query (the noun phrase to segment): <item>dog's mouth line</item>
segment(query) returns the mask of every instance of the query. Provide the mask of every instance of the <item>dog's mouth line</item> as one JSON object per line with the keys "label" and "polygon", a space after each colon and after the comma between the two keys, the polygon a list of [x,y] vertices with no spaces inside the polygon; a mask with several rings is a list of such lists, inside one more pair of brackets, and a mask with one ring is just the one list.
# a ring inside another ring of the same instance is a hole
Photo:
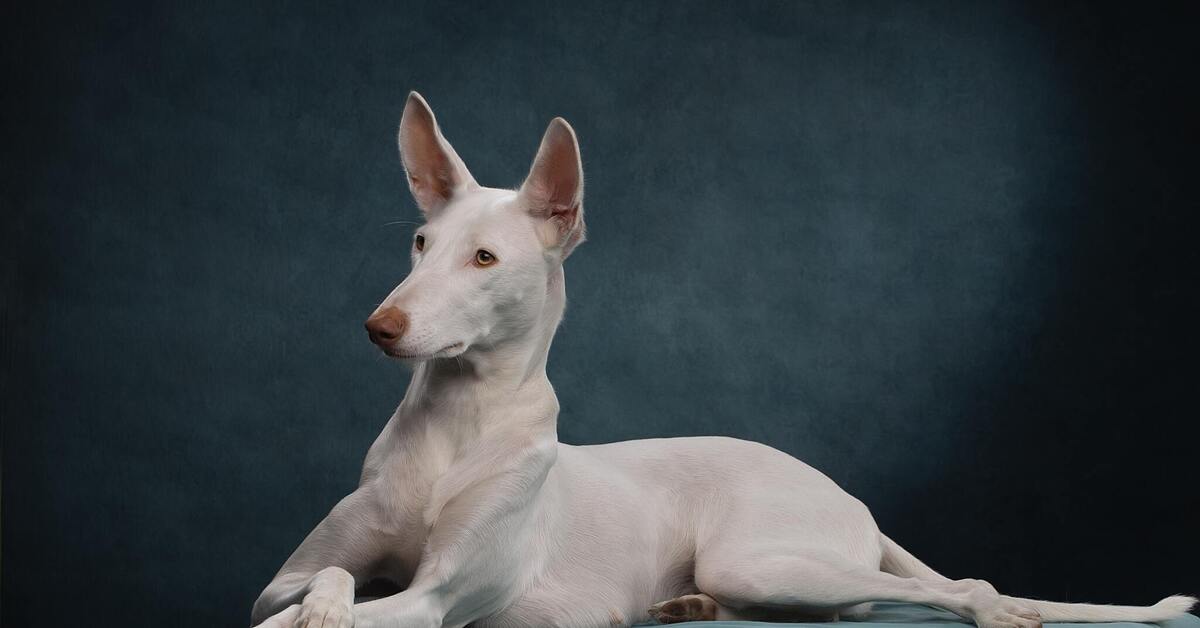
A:
{"label": "dog's mouth line", "polygon": [[449,351],[460,347],[464,344],[460,341],[451,344],[436,351],[423,354],[409,354],[396,351],[390,348],[383,348],[384,353],[391,357],[399,359],[425,359],[432,358],[447,351]]}

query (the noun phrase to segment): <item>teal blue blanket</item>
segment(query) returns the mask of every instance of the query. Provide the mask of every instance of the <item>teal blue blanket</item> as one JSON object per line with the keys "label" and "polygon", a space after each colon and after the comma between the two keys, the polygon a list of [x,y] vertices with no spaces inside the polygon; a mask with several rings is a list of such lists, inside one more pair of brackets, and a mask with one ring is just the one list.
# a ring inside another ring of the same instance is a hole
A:
{"label": "teal blue blanket", "polygon": [[[888,603],[875,603],[873,612],[865,617],[843,622],[851,625],[844,628],[869,628],[875,625],[902,623],[906,624],[905,628],[949,628],[956,625],[972,626],[951,613],[919,605]],[[769,627],[788,626],[810,626],[814,628],[832,628],[837,623],[790,623],[786,624],[774,623],[722,621],[718,622],[684,622],[672,626],[702,626],[706,628],[733,628],[755,626]],[[1200,618],[1190,614],[1159,625],[1165,628],[1200,628]],[[1081,628],[1143,627],[1147,625],[1124,622],[1108,623],[1079,624],[1071,623],[1053,624],[1057,626],[1075,626]]]}

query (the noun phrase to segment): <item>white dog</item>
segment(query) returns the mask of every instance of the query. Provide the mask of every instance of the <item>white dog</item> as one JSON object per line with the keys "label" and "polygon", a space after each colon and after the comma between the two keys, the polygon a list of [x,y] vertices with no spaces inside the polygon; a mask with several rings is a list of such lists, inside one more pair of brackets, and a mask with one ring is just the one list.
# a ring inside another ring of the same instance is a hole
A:
{"label": "white dog", "polygon": [[[516,191],[480,187],[441,133],[426,102],[415,92],[408,97],[399,132],[400,151],[411,190],[426,220],[413,237],[412,271],[366,321],[370,337],[387,355],[416,363],[407,394],[367,454],[358,490],[341,500],[295,551],[254,605],[252,622],[266,626],[327,627],[600,626],[710,619],[830,618],[863,612],[871,601],[900,601],[942,607],[985,628],[1035,628],[1043,621],[1162,621],[1185,613],[1196,599],[1175,595],[1148,607],[1056,603],[1003,596],[983,580],[950,580],[930,569],[880,532],[867,508],[818,471],[766,445],[726,438],[675,438],[577,447],[556,442],[557,399],[545,372],[548,350],[566,304],[562,262],[584,239],[582,167],[576,137],[564,119],[551,121],[525,183]],[[389,579],[404,589],[395,595],[355,604],[355,586],[376,578]]]}

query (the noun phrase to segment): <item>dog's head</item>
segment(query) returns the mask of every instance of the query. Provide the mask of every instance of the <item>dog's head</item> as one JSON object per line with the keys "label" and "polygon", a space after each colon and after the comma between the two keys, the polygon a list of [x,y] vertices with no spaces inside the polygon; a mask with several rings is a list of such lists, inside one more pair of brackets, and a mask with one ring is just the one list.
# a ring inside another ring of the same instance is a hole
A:
{"label": "dog's head", "polygon": [[492,347],[529,333],[547,302],[549,281],[558,274],[561,263],[584,238],[582,166],[575,134],[566,121],[558,117],[550,123],[526,180],[517,191],[481,187],[441,133],[431,109],[418,93],[409,94],[400,125],[399,147],[410,190],[426,221],[412,237],[412,270],[366,321],[370,339],[392,357],[416,360],[457,356],[474,347]]}

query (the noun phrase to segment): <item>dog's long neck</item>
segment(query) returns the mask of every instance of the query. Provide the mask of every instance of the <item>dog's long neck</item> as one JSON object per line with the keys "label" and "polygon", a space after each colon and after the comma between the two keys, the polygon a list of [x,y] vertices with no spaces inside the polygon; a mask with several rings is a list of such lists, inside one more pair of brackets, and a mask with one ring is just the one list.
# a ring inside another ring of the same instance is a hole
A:
{"label": "dog's long neck", "polygon": [[419,364],[415,369],[405,397],[393,421],[423,422],[429,430],[454,432],[455,440],[472,439],[494,430],[527,431],[532,435],[551,435],[555,433],[558,408],[557,399],[546,374],[546,364],[550,346],[565,307],[565,282],[561,266],[551,274],[547,283],[547,298],[538,319],[526,335],[489,347],[474,348],[459,358],[430,360]]}

